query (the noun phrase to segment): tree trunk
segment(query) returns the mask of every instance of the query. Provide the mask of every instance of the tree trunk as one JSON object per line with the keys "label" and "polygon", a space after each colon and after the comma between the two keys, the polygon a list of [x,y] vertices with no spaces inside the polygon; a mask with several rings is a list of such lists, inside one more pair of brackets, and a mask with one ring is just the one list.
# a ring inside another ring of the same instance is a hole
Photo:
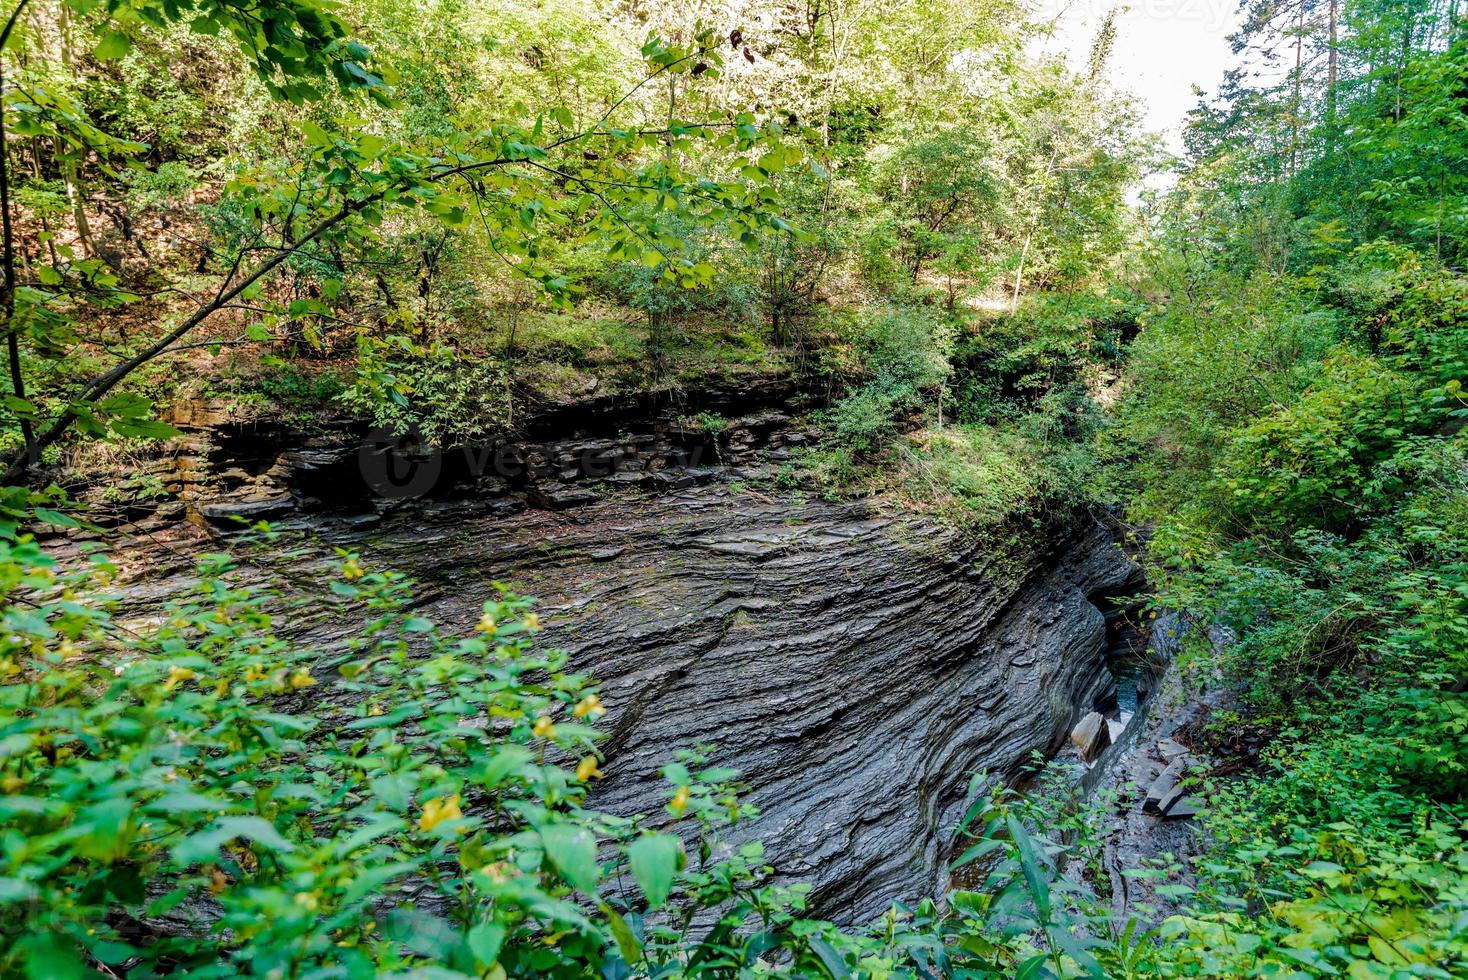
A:
{"label": "tree trunk", "polygon": [[[4,319],[3,326],[6,338],[10,386],[15,397],[24,400],[26,396],[18,329],[14,321],[16,292],[18,288],[14,233],[11,217],[9,155],[3,112],[0,112],[0,260],[3,264],[0,275],[0,314]],[[24,441],[24,459],[27,466],[39,463],[40,449],[32,422],[17,411]],[[27,3],[21,0],[0,33],[0,52],[4,49]],[[4,57],[0,57],[0,90],[3,90]]]}
{"label": "tree trunk", "polygon": [[1330,0],[1328,19],[1328,65],[1327,82],[1328,92],[1332,94],[1337,81],[1338,71],[1338,10],[1339,0]]}
{"label": "tree trunk", "polygon": [[1305,5],[1304,0],[1300,0],[1297,17],[1296,58],[1294,73],[1293,109],[1291,115],[1291,132],[1290,172],[1293,176],[1298,171],[1299,159],[1299,146],[1302,118],[1302,61]]}

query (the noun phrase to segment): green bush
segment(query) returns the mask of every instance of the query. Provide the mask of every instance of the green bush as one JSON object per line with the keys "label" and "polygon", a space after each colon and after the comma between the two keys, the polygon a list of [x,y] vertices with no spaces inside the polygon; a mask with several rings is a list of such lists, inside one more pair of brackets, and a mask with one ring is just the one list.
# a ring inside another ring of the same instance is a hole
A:
{"label": "green bush", "polygon": [[1468,758],[1468,699],[1408,688],[1396,693],[1334,699],[1309,710],[1264,753],[1264,770],[1257,777],[1215,790],[1206,823],[1213,849],[1204,864],[1203,889],[1189,913],[1167,924],[1162,933],[1177,942],[1177,965],[1217,976],[1346,975],[1351,977],[1456,976],[1468,968],[1468,860],[1465,762]]}
{"label": "green bush", "polygon": [[987,421],[1033,407],[1038,400],[1054,390],[1076,385],[1087,366],[1117,367],[1125,337],[1134,331],[1146,307],[1137,296],[1115,289],[1103,295],[1042,295],[1028,298],[1014,313],[985,318],[954,346],[954,415],[968,421]]}
{"label": "green bush", "polygon": [[412,352],[385,357],[382,351],[371,351],[359,369],[355,383],[336,396],[341,405],[401,434],[415,431],[429,444],[442,445],[481,439],[503,432],[511,422],[512,392],[508,367],[500,360],[479,355],[466,355],[449,347],[437,347],[426,353]]}
{"label": "green bush", "polygon": [[1377,359],[1345,351],[1324,363],[1320,379],[1296,401],[1238,429],[1229,439],[1217,468],[1218,485],[1239,520],[1268,528],[1313,527],[1332,530],[1354,527],[1404,490],[1398,481],[1378,471],[1381,465],[1407,449],[1413,438],[1430,431],[1438,419],[1414,378],[1392,370]]}
{"label": "green bush", "polygon": [[903,417],[922,407],[928,395],[943,384],[951,373],[947,355],[952,337],[952,325],[943,315],[928,308],[889,308],[871,313],[857,330],[851,344],[857,373],[866,379],[825,414],[824,423],[837,445],[859,455],[876,452],[899,427]]}

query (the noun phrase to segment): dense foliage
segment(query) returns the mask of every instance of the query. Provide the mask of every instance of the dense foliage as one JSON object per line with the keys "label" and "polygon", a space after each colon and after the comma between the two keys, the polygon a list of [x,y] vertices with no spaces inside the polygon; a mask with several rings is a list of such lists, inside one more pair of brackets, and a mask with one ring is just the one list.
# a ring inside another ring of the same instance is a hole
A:
{"label": "dense foliage", "polygon": [[[1109,21],[1082,72],[1027,54],[1025,9],[1007,0],[722,4],[316,0],[164,3],[18,0],[4,28],[0,169],[7,374],[1,437],[9,468],[0,546],[0,972],[7,975],[534,976],[1456,976],[1468,972],[1468,286],[1468,42],[1456,5],[1429,0],[1299,0],[1250,4],[1231,78],[1191,119],[1176,185],[1130,210],[1124,199],[1150,152],[1105,76]],[[1225,647],[1192,638],[1186,656],[1235,696],[1211,724],[1266,732],[1270,742],[1252,771],[1206,786],[1208,857],[1165,886],[1177,914],[1116,919],[1096,873],[1100,813],[1063,802],[979,794],[960,829],[964,888],[853,931],[808,917],[802,887],[773,885],[756,845],[730,853],[720,835],[753,814],[696,742],[667,761],[664,812],[624,819],[587,804],[600,765],[597,685],[538,641],[534,609],[509,593],[488,598],[479,623],[437,624],[415,612],[414,583],[345,553],[324,604],[347,625],[342,647],[306,650],[288,638],[296,608],[238,571],[230,554],[202,556],[192,587],[154,624],[114,616],[114,570],[100,553],[59,557],[43,533],[76,524],[53,494],[25,489],[47,473],[86,477],[97,440],[126,455],[173,433],[156,410],[196,394],[237,398],[262,411],[344,412],[445,444],[509,432],[525,400],[588,390],[674,388],[741,371],[787,372],[826,396],[815,443],[779,479],[832,494],[880,493],[984,533],[1020,534],[1098,502],[1123,510],[1145,537],[1160,604],[1230,628]]]}
{"label": "dense foliage", "polygon": [[1138,519],[1154,523],[1153,566],[1164,578],[1163,601],[1233,627],[1238,640],[1223,651],[1198,652],[1242,694],[1240,724],[1261,725],[1275,733],[1258,775],[1218,790],[1208,827],[1218,850],[1201,877],[1206,914],[1179,925],[1204,969],[1222,974],[1449,975],[1464,970],[1468,884],[1468,446],[1464,440],[1468,281],[1462,277],[1464,195],[1460,179],[1468,53],[1459,17],[1451,4],[1257,4],[1236,43],[1239,50],[1279,51],[1282,37],[1292,66],[1276,86],[1247,85],[1247,59],[1218,102],[1200,107],[1188,131],[1192,158],[1176,190],[1158,206],[1149,287],[1165,295],[1127,354],[1128,397],[1106,437]]}

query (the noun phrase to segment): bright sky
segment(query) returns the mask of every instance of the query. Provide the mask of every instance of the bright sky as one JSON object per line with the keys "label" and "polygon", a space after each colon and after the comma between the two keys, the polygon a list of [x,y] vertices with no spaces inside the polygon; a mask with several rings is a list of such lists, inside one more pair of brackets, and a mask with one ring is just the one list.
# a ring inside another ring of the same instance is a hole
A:
{"label": "bright sky", "polygon": [[1185,115],[1197,102],[1191,91],[1194,84],[1214,93],[1233,57],[1226,39],[1242,17],[1236,0],[1039,0],[1036,21],[1057,20],[1055,37],[1043,43],[1043,50],[1066,50],[1073,66],[1082,68],[1088,59],[1091,42],[1110,9],[1118,8],[1117,35],[1107,72],[1115,85],[1136,95],[1144,106],[1146,128],[1164,134],[1168,148],[1181,151],[1180,128]]}

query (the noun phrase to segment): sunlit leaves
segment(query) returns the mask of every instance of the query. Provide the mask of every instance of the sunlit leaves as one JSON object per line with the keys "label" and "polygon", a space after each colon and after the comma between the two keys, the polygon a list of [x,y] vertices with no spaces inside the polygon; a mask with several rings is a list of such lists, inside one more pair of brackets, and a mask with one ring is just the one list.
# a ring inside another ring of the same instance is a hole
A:
{"label": "sunlit leaves", "polygon": [[681,842],[677,838],[663,834],[651,834],[640,837],[627,848],[631,871],[646,897],[649,910],[655,910],[666,902],[671,891],[673,880],[683,859]]}

